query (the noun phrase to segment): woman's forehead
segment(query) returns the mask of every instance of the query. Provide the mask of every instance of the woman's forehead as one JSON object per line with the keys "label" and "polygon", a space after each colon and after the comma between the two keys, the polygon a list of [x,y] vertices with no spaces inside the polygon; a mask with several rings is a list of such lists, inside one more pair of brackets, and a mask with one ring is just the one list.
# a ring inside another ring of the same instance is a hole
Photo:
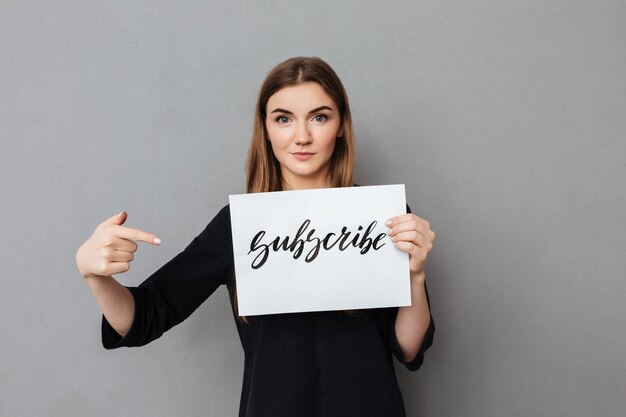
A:
{"label": "woman's forehead", "polygon": [[305,82],[300,84],[284,87],[272,95],[268,100],[267,107],[268,113],[277,108],[281,108],[296,113],[306,113],[315,108],[323,106],[330,106],[334,111],[337,107],[332,98],[326,92],[321,85],[315,82]]}

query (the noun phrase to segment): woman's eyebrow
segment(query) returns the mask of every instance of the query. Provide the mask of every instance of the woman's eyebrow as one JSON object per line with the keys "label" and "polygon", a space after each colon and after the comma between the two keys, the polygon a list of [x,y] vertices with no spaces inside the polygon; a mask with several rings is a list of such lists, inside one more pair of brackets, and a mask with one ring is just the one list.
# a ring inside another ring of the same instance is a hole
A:
{"label": "woman's eyebrow", "polygon": [[[318,107],[309,111],[309,114],[322,110],[331,110],[332,112],[332,108],[328,106],[324,105],[319,107]],[[271,113],[279,112],[293,115],[293,113],[291,111],[279,108],[275,108]]]}

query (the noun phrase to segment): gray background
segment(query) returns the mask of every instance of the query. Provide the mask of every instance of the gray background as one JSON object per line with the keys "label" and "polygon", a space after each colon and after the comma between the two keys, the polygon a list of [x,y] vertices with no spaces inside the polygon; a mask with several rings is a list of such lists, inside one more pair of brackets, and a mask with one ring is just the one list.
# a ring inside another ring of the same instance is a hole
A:
{"label": "gray background", "polygon": [[99,222],[124,209],[130,214],[126,224],[159,234],[164,242],[159,248],[142,243],[128,273],[116,276],[123,284],[136,285],[185,247],[228,200],[228,194],[244,191],[244,162],[250,135],[254,101],[263,76],[277,63],[294,55],[317,55],[328,61],[343,79],[351,101],[358,144],[357,181],[365,185],[406,183],[408,202],[416,213],[429,220],[438,236],[426,270],[438,334],[421,370],[412,374],[396,364],[409,416],[621,416],[626,408],[625,180],[626,176],[626,4],[622,1],[511,1],[295,2],[15,1],[0,1],[0,214],[2,220],[0,330],[0,416],[234,416],[238,408],[244,358],[223,286],[184,323],[146,347],[105,351],[100,343],[100,311],[75,267],[75,252]]}

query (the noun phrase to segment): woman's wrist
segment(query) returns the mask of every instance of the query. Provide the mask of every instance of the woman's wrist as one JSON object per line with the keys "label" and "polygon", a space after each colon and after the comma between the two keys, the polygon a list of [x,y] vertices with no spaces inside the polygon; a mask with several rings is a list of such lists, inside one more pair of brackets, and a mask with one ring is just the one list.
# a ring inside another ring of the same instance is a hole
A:
{"label": "woman's wrist", "polygon": [[424,284],[426,277],[425,278],[425,273],[423,270],[422,272],[416,273],[412,273],[411,275],[411,279],[412,283],[420,284]]}

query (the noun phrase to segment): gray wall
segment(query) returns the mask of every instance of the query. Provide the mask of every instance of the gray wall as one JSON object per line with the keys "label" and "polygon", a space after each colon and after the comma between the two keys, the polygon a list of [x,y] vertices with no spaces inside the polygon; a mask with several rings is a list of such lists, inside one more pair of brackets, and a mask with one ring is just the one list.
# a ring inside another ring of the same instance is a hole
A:
{"label": "gray wall", "polygon": [[408,202],[416,213],[429,220],[438,236],[426,270],[438,332],[421,370],[413,374],[397,366],[409,416],[621,416],[626,406],[626,279],[626,140],[626,4],[622,1],[529,1],[303,2],[61,2],[5,1],[0,1],[0,214],[2,220],[0,330],[0,416],[224,416],[237,414],[244,358],[231,316],[225,288],[221,288],[186,321],[146,347],[105,351],[100,344],[100,312],[75,267],[75,252],[99,222],[122,210],[129,212],[127,224],[159,234],[164,241],[160,248],[141,243],[129,273],[115,276],[124,284],[136,285],[186,246],[233,194],[244,191],[243,172],[255,97],[262,79],[273,65],[293,55],[317,55],[327,60],[343,79],[351,100],[358,143],[358,182],[365,184],[406,183]]}

